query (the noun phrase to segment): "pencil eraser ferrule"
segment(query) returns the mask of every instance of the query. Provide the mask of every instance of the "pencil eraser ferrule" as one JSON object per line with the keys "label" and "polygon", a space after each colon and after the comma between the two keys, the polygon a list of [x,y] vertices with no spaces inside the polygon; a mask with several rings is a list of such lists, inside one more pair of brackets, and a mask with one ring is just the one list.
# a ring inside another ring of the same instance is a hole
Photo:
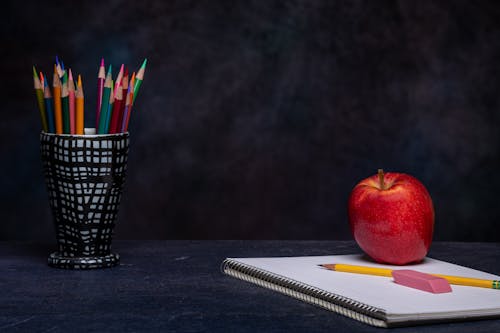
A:
{"label": "pencil eraser ferrule", "polygon": [[405,286],[428,292],[435,293],[446,293],[452,291],[451,287],[449,283],[446,279],[428,274],[420,272],[413,270],[394,270],[392,274],[395,283]]}

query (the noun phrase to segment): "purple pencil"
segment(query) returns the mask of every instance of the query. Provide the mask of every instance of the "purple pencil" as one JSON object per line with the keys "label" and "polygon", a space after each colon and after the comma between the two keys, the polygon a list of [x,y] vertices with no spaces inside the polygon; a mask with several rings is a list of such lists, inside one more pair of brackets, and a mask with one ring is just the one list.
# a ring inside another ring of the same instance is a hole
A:
{"label": "purple pencil", "polygon": [[97,85],[98,91],[97,103],[96,112],[96,129],[97,129],[99,125],[100,109],[101,111],[103,93],[104,85],[106,74],[105,69],[104,60],[102,57],[101,61],[98,74],[98,81]]}

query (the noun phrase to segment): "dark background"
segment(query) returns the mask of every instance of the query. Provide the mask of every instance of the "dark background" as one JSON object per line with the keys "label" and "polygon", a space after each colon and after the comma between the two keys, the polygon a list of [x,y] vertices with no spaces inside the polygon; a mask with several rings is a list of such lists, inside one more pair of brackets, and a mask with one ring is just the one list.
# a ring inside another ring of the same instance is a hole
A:
{"label": "dark background", "polygon": [[0,137],[0,240],[22,239],[55,240],[39,153],[40,123],[32,81],[32,65],[48,74],[57,55],[83,79],[86,98],[86,126],[94,122],[97,71],[101,56],[116,69],[123,62],[135,71],[146,56],[149,63],[130,126],[131,140],[129,171],[115,234],[115,238],[154,239],[351,239],[346,212],[348,195],[357,182],[375,173],[378,168],[412,174],[425,184],[433,199],[436,211],[435,240],[500,241],[499,156],[500,1],[438,1],[158,1],[11,1],[3,6],[0,58],[2,102]]}

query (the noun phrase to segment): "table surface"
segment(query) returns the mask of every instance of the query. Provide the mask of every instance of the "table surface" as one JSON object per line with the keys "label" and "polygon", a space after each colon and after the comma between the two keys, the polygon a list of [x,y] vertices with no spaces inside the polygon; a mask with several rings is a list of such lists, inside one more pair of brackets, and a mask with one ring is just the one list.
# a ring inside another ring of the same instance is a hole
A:
{"label": "table surface", "polygon": [[[222,274],[219,265],[227,257],[326,255],[360,253],[354,242],[346,241],[115,241],[112,249],[121,255],[121,265],[114,268],[83,271],[74,271],[51,268],[46,264],[48,254],[53,250],[54,245],[8,242],[0,242],[0,331],[75,332],[109,331],[124,332],[167,331],[192,332],[359,332],[384,331],[300,301]],[[474,243],[434,242],[428,256],[500,275],[500,243]],[[500,332],[500,319],[455,323],[449,323],[392,329],[391,332]]]}

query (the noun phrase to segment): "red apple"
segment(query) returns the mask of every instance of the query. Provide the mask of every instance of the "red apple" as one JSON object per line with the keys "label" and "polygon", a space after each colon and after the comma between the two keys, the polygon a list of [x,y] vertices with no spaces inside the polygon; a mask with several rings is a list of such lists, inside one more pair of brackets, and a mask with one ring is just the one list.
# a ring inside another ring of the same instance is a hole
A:
{"label": "red apple", "polygon": [[401,173],[385,173],[380,169],[378,175],[374,175],[359,182],[353,189],[348,202],[348,209],[349,221],[354,238],[363,251],[377,262],[389,264],[402,265],[421,261],[426,256],[432,240],[434,225],[434,210],[432,200],[425,186],[415,178],[409,175]]}

